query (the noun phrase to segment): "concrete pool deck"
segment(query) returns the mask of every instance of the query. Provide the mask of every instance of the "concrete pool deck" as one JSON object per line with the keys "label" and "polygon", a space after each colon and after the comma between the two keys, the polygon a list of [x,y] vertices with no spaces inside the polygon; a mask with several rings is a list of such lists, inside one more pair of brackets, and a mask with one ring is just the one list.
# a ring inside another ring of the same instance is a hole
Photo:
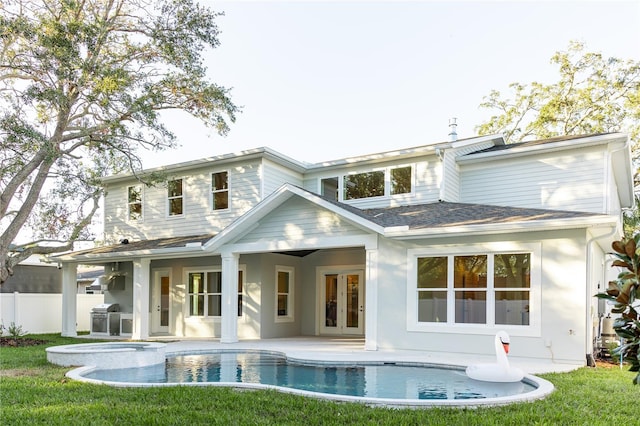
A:
{"label": "concrete pool deck", "polygon": [[[222,343],[212,339],[202,340],[192,339],[184,340],[177,338],[166,337],[147,339],[150,341],[166,343],[166,356],[196,351],[200,352],[210,350],[258,350],[275,351],[283,353],[290,359],[301,359],[320,363],[327,362],[386,362],[427,363],[463,366],[473,363],[495,362],[495,356],[485,356],[457,353],[447,353],[401,350],[390,350],[380,349],[376,351],[364,350],[364,339],[355,338],[309,337],[279,338],[241,341],[234,343]],[[584,366],[580,364],[560,363],[529,358],[508,356],[512,366],[520,368],[527,374],[539,374],[555,372],[569,372]]]}

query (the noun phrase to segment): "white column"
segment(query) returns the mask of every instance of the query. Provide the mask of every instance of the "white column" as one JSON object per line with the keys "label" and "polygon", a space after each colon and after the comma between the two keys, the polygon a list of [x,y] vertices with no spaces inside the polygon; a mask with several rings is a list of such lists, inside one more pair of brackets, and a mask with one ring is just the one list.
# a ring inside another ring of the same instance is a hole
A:
{"label": "white column", "polygon": [[62,267],[62,328],[61,335],[67,337],[77,337],[77,265],[66,263]]}
{"label": "white column", "polygon": [[149,326],[150,286],[150,259],[138,258],[133,260],[133,322],[132,339],[145,339],[149,337]]}
{"label": "white column", "polygon": [[373,351],[377,350],[378,320],[378,248],[366,248],[366,263],[365,265],[366,271],[365,324],[365,350],[369,350]]}
{"label": "white column", "polygon": [[239,257],[239,253],[222,253],[222,283],[221,334],[220,343],[233,343],[238,341],[237,331],[238,311],[237,299],[238,295],[238,277]]}

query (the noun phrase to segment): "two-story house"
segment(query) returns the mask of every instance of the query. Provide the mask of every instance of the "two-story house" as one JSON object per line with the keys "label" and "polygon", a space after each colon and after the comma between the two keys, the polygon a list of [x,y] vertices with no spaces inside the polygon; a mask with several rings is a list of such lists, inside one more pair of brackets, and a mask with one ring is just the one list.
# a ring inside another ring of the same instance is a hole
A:
{"label": "two-story house", "polygon": [[106,178],[104,235],[113,245],[62,255],[65,310],[62,334],[75,336],[75,269],[78,264],[104,265],[109,280],[104,298],[131,315],[133,338],[143,339],[151,336],[206,337],[224,342],[294,336],[363,336],[365,349],[389,348],[476,354],[483,353],[483,338],[505,329],[515,343],[512,355],[561,362],[583,362],[592,355],[599,302],[592,296],[604,288],[612,273],[606,254],[612,241],[621,237],[621,211],[634,203],[629,142],[626,135],[615,133],[506,144],[500,135],[477,137],[313,164],[302,163],[265,148],[161,167],[168,178],[166,186],[144,187],[130,174]]}

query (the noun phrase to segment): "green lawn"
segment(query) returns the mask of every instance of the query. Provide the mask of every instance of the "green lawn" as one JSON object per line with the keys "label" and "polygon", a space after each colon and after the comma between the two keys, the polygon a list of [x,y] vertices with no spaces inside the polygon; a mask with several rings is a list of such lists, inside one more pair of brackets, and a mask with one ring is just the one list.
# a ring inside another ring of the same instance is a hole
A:
{"label": "green lawn", "polygon": [[585,368],[570,373],[541,375],[556,385],[556,391],[544,400],[501,407],[470,409],[393,409],[375,408],[349,403],[334,403],[270,391],[246,391],[209,387],[176,387],[125,389],[74,382],[63,376],[68,369],[47,364],[45,350],[47,346],[78,343],[77,339],[63,338],[58,335],[33,335],[28,337],[46,340],[46,344],[32,347],[2,348],[0,352],[0,424],[5,425],[47,424],[52,425],[103,425],[121,424],[170,425],[193,424],[223,425],[284,424],[324,425],[363,424],[426,425],[629,425],[640,423],[640,387],[632,384],[633,373],[617,368]]}

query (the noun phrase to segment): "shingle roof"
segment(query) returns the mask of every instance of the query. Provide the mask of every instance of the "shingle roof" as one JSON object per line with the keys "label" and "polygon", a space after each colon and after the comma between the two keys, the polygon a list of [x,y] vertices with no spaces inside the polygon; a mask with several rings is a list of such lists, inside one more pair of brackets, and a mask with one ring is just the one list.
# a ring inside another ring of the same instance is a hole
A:
{"label": "shingle roof", "polygon": [[498,145],[488,148],[482,150],[478,150],[466,155],[472,155],[489,152],[512,150],[512,149],[524,147],[529,147],[554,143],[579,139],[586,139],[584,138],[599,136],[609,134],[607,133],[598,133],[594,134],[561,136],[545,139],[528,141]]}
{"label": "shingle roof", "polygon": [[85,255],[89,254],[93,255],[109,253],[128,252],[155,249],[153,250],[184,247],[188,244],[193,243],[199,243],[203,244],[215,236],[215,234],[204,234],[206,235],[186,236],[174,237],[136,241],[130,241],[126,244],[122,243],[115,245],[104,246],[75,252],[72,255]]}
{"label": "shingle roof", "polygon": [[590,218],[598,215],[590,213],[527,208],[496,206],[477,204],[442,202],[376,209],[369,209],[362,211],[365,217],[383,227],[402,226],[407,226],[411,229],[421,229],[476,225],[493,224],[502,224],[519,222],[581,218]]}
{"label": "shingle roof", "polygon": [[[409,230],[421,230],[461,226],[519,223],[531,221],[571,219],[578,218],[590,218],[601,216],[593,213],[509,207],[462,203],[438,202],[416,205],[369,209],[361,209],[329,199],[325,200],[362,218],[384,227],[407,226]],[[217,234],[204,234],[199,235],[135,241],[74,252],[74,256],[90,255],[94,256],[102,254],[164,249],[185,247],[188,243],[199,243],[204,244]]]}

